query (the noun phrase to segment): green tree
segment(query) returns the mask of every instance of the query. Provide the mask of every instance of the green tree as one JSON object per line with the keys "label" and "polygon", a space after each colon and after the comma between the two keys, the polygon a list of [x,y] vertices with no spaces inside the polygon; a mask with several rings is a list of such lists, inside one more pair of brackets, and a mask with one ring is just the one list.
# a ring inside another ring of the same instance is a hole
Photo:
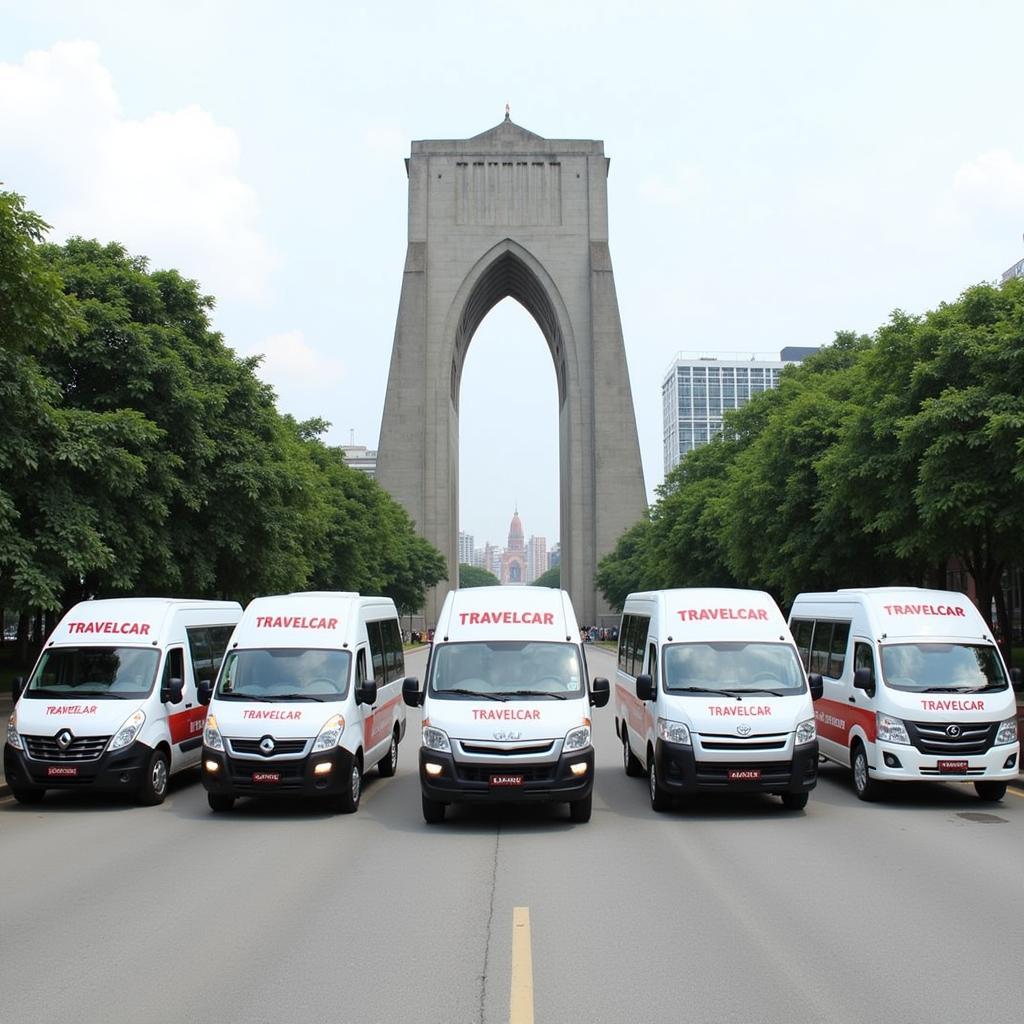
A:
{"label": "green tree", "polygon": [[613,550],[600,559],[595,576],[596,585],[612,608],[617,611],[621,610],[629,593],[649,589],[648,549],[651,524],[648,519],[641,519],[622,535]]}
{"label": "green tree", "polygon": [[559,589],[561,585],[560,580],[560,565],[555,565],[543,573],[534,580],[532,585],[536,586]]}
{"label": "green tree", "polygon": [[464,563],[459,563],[459,588],[473,588],[500,585],[500,580],[491,572],[481,567],[474,566]]}

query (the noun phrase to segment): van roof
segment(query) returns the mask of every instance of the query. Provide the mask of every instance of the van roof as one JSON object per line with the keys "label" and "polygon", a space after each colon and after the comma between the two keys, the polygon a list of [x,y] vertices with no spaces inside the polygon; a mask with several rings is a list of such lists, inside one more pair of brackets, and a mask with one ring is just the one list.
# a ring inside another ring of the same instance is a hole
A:
{"label": "van roof", "polygon": [[624,606],[626,614],[640,603],[656,603],[661,617],[659,631],[669,641],[720,640],[740,639],[789,640],[789,630],[785,619],[771,595],[763,591],[735,588],[680,588],[668,590],[643,592],[629,595]]}
{"label": "van roof", "polygon": [[68,611],[47,640],[47,644],[103,644],[108,645],[153,644],[157,642],[172,613],[177,611],[204,610],[223,613],[224,625],[236,621],[242,612],[238,602],[154,597],[100,599],[79,602]]}
{"label": "van roof", "polygon": [[490,586],[475,588],[461,588],[449,592],[439,617],[434,639],[449,640],[531,639],[552,641],[579,640],[579,629],[569,595],[563,590],[541,587]]}
{"label": "van roof", "polygon": [[357,643],[360,635],[357,631],[361,616],[374,620],[398,617],[394,602],[389,598],[377,596],[362,596],[355,592],[313,591],[258,597],[249,603],[230,641],[230,646],[251,649],[280,648],[335,648]]}

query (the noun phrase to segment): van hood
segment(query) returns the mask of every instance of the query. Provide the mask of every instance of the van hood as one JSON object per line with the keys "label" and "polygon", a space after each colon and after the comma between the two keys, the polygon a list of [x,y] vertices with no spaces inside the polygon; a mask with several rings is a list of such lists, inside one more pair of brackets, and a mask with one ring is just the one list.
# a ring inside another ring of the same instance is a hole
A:
{"label": "van hood", "polygon": [[144,708],[146,700],[124,700],[97,698],[75,698],[64,701],[57,699],[31,699],[21,698],[15,708],[17,730],[21,735],[51,737],[68,728],[75,737],[111,736],[137,711]]}
{"label": "van hood", "polygon": [[953,691],[925,693],[914,693],[886,688],[886,708],[894,715],[912,721],[989,721],[1014,717],[1016,713],[1016,700],[1012,689],[983,693],[960,693]]}
{"label": "van hood", "polygon": [[318,702],[276,702],[220,700],[214,699],[209,706],[208,713],[215,716],[220,733],[226,737],[244,739],[259,738],[269,734],[279,738],[304,738],[315,737],[332,715],[342,713],[345,705],[344,701]]}
{"label": "van hood", "polygon": [[[431,698],[425,723],[444,731],[453,739],[463,740],[524,739],[562,739],[570,729],[583,725],[590,717],[589,703],[585,697],[562,701],[555,699],[509,699],[504,701],[447,699]],[[504,733],[504,737],[495,737],[496,732]]]}
{"label": "van hood", "polygon": [[748,736],[785,733],[792,732],[800,722],[813,718],[814,714],[809,694],[801,693],[781,697],[752,694],[741,699],[700,695],[675,697],[669,702],[659,701],[659,717],[681,720],[700,735],[721,734]]}

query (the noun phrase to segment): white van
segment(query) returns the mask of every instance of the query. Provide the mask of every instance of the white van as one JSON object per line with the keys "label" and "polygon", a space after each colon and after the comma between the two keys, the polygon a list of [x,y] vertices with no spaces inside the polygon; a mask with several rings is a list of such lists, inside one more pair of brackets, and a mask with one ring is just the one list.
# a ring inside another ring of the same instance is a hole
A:
{"label": "white van", "polygon": [[673,797],[698,791],[727,792],[763,791],[780,796],[786,808],[803,809],[816,782],[818,753],[812,697],[820,695],[821,680],[811,677],[809,685],[784,617],[770,595],[760,591],[710,588],[670,590],[631,594],[625,602],[620,626],[616,688],[616,729],[622,744],[626,775],[647,775],[652,809],[667,810]]}
{"label": "white van", "polygon": [[405,703],[423,708],[420,772],[423,817],[432,824],[443,820],[447,804],[463,802],[525,801],[568,802],[572,821],[583,823],[591,817],[594,762],[589,708],[606,704],[610,690],[607,679],[589,679],[572,604],[566,591],[539,587],[480,587],[449,592],[435,630],[423,692],[415,678],[405,681]]}
{"label": "white van", "polygon": [[197,685],[215,676],[231,632],[241,616],[241,605],[229,602],[141,598],[86,601],[68,611],[46,642],[26,686],[15,681],[15,707],[8,724],[4,756],[5,776],[15,798],[24,804],[41,802],[47,789],[104,789],[130,792],[143,804],[158,804],[164,799],[169,775],[198,765],[206,710],[197,699]]}
{"label": "white van", "polygon": [[866,801],[876,796],[879,781],[941,780],[973,782],[979,798],[999,801],[1018,772],[1019,756],[1015,697],[1006,668],[989,628],[970,599],[961,593],[902,587],[799,594],[791,608],[790,625],[805,667],[824,676],[824,698],[815,705],[822,756],[851,769],[856,795]]}
{"label": "white van", "polygon": [[337,810],[350,814],[359,808],[363,774],[376,764],[382,777],[395,775],[399,744],[405,732],[405,708],[400,697],[404,673],[404,654],[396,607],[391,599],[338,592],[308,592],[254,599],[248,606],[232,637],[215,687],[199,693],[210,706],[204,733],[202,777],[211,810],[228,811],[238,796],[303,795],[329,798]]}

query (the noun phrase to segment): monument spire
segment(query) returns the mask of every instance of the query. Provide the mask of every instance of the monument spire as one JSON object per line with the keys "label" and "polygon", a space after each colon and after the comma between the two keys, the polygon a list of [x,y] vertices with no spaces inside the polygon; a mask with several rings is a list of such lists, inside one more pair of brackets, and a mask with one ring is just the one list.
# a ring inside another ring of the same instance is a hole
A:
{"label": "monument spire", "polygon": [[510,104],[507,102],[505,106],[505,116],[504,120],[507,122],[510,121]]}

